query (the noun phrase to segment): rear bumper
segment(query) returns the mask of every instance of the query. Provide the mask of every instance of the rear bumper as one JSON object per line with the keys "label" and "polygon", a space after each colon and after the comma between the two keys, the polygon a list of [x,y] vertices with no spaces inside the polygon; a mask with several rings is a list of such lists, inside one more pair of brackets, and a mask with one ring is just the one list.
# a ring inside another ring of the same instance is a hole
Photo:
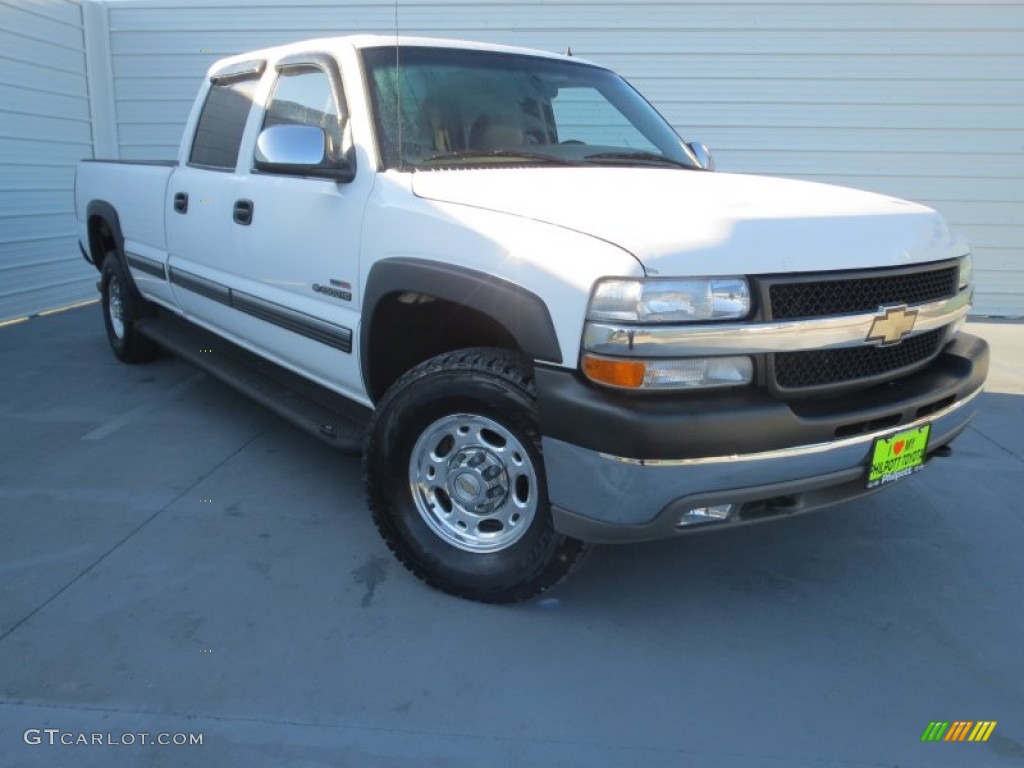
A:
{"label": "rear bumper", "polygon": [[[865,488],[869,453],[874,439],[920,424],[931,423],[928,456],[931,460],[968,425],[975,412],[988,368],[988,346],[983,340],[962,334],[924,371],[890,385],[828,402],[792,404],[749,393],[749,408],[743,409],[742,395],[688,402],[674,413],[665,400],[632,400],[632,419],[619,409],[624,405],[576,379],[574,384],[538,369],[544,458],[556,529],[587,541],[610,542],[664,538],[693,530],[706,530],[800,513],[873,493]],[[728,520],[678,527],[680,516],[692,508],[734,504]],[[566,411],[574,411],[579,421],[579,440],[566,432]],[[581,393],[571,406],[562,399],[577,387]]]}

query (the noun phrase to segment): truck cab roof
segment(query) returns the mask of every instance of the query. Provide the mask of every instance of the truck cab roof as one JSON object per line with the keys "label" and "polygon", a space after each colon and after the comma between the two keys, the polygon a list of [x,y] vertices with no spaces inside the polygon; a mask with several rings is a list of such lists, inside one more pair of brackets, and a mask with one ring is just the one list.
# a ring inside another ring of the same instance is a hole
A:
{"label": "truck cab roof", "polygon": [[[438,47],[526,55],[554,59],[564,59],[565,55],[537,49],[454,39],[413,36],[369,34],[360,34],[311,39],[285,45],[256,50],[217,60],[208,71],[208,75],[213,76],[240,63],[261,59],[273,60],[289,55],[311,50],[335,52],[345,49],[361,49],[388,46],[399,46]],[[572,60],[597,66],[594,62],[574,56]]]}

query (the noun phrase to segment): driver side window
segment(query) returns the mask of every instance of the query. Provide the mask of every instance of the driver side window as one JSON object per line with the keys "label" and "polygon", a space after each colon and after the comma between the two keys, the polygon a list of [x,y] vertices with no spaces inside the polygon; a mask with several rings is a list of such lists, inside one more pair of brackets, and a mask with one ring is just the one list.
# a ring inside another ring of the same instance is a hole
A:
{"label": "driver side window", "polygon": [[284,124],[317,126],[324,130],[328,139],[328,156],[338,158],[344,151],[343,128],[340,119],[337,101],[327,74],[319,69],[313,67],[284,71],[280,74],[264,120],[263,128]]}

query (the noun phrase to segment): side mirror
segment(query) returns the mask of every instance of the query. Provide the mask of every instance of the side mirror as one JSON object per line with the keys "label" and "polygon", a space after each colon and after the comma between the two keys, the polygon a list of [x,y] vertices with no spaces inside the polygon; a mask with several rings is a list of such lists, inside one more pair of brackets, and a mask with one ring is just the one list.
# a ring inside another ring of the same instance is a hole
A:
{"label": "side mirror", "polygon": [[687,144],[699,162],[702,168],[709,171],[715,171],[715,163],[711,152],[707,145],[699,142],[692,142]]}
{"label": "side mirror", "polygon": [[342,183],[352,182],[356,171],[350,162],[342,158],[329,157],[327,135],[321,127],[308,125],[282,124],[266,128],[259,134],[256,145],[254,168],[263,172],[328,178]]}

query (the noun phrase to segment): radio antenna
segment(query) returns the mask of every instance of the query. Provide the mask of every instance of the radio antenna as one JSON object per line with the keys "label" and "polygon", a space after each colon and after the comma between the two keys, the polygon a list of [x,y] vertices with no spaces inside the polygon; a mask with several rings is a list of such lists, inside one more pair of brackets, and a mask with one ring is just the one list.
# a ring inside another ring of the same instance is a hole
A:
{"label": "radio antenna", "polygon": [[404,157],[402,139],[402,126],[401,89],[402,85],[400,67],[399,0],[394,0],[395,53],[395,90],[396,96],[397,130],[398,164],[400,170],[404,170]]}

